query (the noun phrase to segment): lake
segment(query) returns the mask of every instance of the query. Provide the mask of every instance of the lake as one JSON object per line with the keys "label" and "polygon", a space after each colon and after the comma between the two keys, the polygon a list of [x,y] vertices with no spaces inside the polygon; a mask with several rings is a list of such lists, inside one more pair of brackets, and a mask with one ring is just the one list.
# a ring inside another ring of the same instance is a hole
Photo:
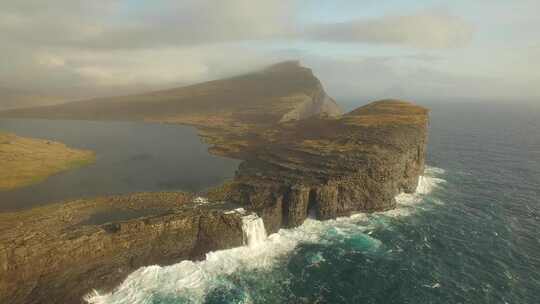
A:
{"label": "lake", "polygon": [[0,191],[0,211],[18,210],[70,199],[137,192],[170,191],[200,191],[217,185],[232,177],[241,161],[212,155],[208,151],[208,145],[202,141],[194,127],[178,125],[131,122],[108,122],[23,119],[0,119],[0,130],[22,136],[59,141],[71,147],[92,150],[96,153],[96,162],[88,166],[60,173],[50,177],[43,182],[29,186],[7,191]]}

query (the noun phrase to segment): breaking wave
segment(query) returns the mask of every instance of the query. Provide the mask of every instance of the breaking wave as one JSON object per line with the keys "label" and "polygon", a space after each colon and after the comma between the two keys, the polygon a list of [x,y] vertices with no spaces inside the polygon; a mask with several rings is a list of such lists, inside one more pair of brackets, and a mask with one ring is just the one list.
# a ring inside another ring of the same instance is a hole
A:
{"label": "breaking wave", "polygon": [[[354,249],[368,252],[379,250],[382,244],[379,240],[370,236],[372,231],[381,224],[381,218],[410,215],[423,198],[445,181],[440,176],[444,174],[444,170],[427,166],[424,176],[420,177],[418,188],[415,194],[401,194],[395,197],[398,205],[396,209],[371,215],[360,213],[347,217],[324,221],[320,221],[308,218],[301,226],[291,229],[282,229],[277,233],[267,236],[261,219],[254,214],[243,216],[244,237],[246,246],[208,253],[203,261],[185,261],[169,266],[151,266],[143,267],[130,274],[113,292],[104,294],[94,291],[83,298],[86,302],[96,304],[120,304],[168,302],[183,303],[204,303],[206,297],[210,291],[225,284],[223,278],[239,271],[262,270],[270,269],[283,260],[301,243],[330,243],[342,240],[351,240],[354,235]],[[238,303],[252,303],[251,297],[245,293]],[[319,263],[322,257],[313,256],[312,263]]]}

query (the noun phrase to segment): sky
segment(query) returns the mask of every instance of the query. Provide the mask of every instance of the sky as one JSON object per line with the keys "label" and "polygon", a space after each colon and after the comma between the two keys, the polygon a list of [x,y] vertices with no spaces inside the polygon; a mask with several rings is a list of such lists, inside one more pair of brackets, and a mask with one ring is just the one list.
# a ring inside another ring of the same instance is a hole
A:
{"label": "sky", "polygon": [[406,0],[375,1],[367,0],[214,0],[159,0],[153,1],[131,0],[98,0],[86,1],[64,0],[0,0],[0,91],[40,94],[75,99],[125,94],[186,85],[248,72],[279,61],[296,59],[311,68],[330,94],[338,100],[372,100],[384,98],[399,98],[413,100],[459,100],[538,101],[540,93],[540,0],[476,0],[472,1]]}

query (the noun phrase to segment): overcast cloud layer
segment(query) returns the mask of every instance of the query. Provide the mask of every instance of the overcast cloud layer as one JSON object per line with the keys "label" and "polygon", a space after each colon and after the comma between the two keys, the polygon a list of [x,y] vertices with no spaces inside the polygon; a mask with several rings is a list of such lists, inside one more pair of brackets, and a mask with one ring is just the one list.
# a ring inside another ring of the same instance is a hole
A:
{"label": "overcast cloud layer", "polygon": [[472,39],[473,33],[473,26],[463,19],[443,13],[426,11],[408,15],[386,16],[365,20],[361,19],[338,23],[317,25],[307,32],[307,37],[311,39],[333,42],[360,42],[378,44],[399,44],[422,48],[448,48],[463,47],[469,45]]}
{"label": "overcast cloud layer", "polygon": [[533,99],[539,97],[540,72],[529,67],[540,64],[540,37],[535,29],[540,27],[540,21],[536,14],[540,6],[534,1],[524,0],[511,3],[479,0],[473,4],[457,0],[450,5],[437,1],[399,1],[392,5],[371,1],[336,1],[334,7],[323,1],[230,0],[226,1],[195,0],[181,1],[96,0],[90,1],[56,0],[52,1],[26,0],[0,0],[0,34],[2,53],[0,60],[0,96],[23,94],[53,96],[64,99],[70,99],[122,94],[188,84],[242,73],[280,60],[299,59],[314,70],[334,96],[344,98],[371,98],[394,97],[410,98]]}

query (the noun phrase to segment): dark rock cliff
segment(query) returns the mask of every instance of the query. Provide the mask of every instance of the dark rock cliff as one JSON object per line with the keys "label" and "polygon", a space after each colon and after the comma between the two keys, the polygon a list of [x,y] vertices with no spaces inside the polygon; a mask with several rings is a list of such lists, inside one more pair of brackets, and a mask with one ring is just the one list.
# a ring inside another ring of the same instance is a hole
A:
{"label": "dark rock cliff", "polygon": [[428,118],[426,109],[406,102],[391,100],[385,100],[370,104],[338,118],[314,117],[279,126],[273,137],[259,143],[253,157],[241,164],[236,178],[222,199],[249,206],[263,217],[268,231],[274,232],[281,227],[294,227],[299,225],[310,215],[323,220],[351,214],[360,211],[379,211],[395,208],[395,196],[401,192],[414,192],[424,168]]}
{"label": "dark rock cliff", "polygon": [[[209,251],[242,246],[243,240],[241,216],[236,212],[225,213],[235,206],[221,203],[195,204],[192,195],[180,193],[161,193],[157,194],[141,194],[118,197],[102,198],[87,201],[83,200],[18,212],[16,216],[9,214],[0,215],[2,233],[0,247],[0,303],[82,303],[82,297],[94,288],[106,289],[117,284],[131,272],[142,266],[157,264],[169,264],[186,259],[200,259]],[[133,216],[121,221],[100,223],[101,214],[123,211]]]}

